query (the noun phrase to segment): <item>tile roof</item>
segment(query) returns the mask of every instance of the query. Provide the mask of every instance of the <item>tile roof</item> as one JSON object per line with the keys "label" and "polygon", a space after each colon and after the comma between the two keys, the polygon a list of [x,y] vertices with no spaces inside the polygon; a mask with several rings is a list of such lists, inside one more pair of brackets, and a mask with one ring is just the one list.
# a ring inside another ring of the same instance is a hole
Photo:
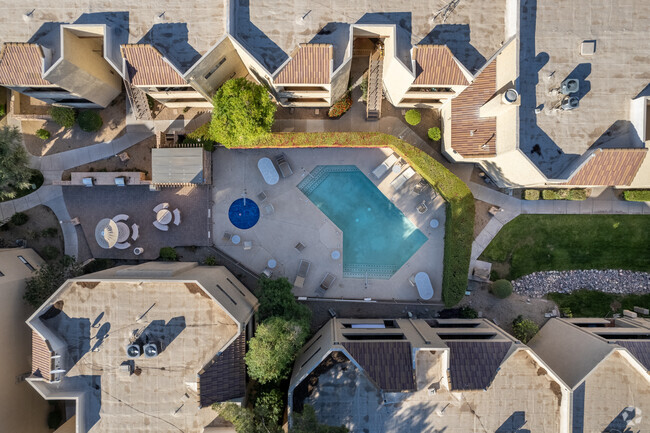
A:
{"label": "tile roof", "polygon": [[174,68],[165,60],[160,52],[154,46],[147,44],[129,44],[121,46],[122,55],[126,60],[128,75],[132,85],[139,86],[169,86],[186,85],[188,84]]}
{"label": "tile roof", "polygon": [[420,85],[439,85],[443,86],[454,85],[470,85],[449,48],[445,45],[419,45],[415,47],[416,73],[416,78],[413,84]]}
{"label": "tile roof", "polygon": [[489,387],[506,355],[511,346],[511,342],[491,342],[487,341],[473,342],[447,341],[446,343],[450,350],[450,372],[451,388],[454,390],[472,390],[485,389]]}
{"label": "tile roof", "polygon": [[490,100],[496,91],[496,62],[492,61],[462,93],[451,101],[451,147],[463,157],[487,157],[496,156],[496,117],[480,117],[479,112],[481,107]]}
{"label": "tile roof", "polygon": [[650,341],[624,341],[620,340],[615,343],[627,349],[646,369],[646,370],[650,371]]}
{"label": "tile roof", "polygon": [[233,399],[245,396],[246,380],[246,373],[244,359],[246,348],[245,330],[239,336],[227,349],[213,359],[212,364],[205,368],[203,372],[199,374],[199,383],[200,403],[201,407],[206,407],[217,402],[224,402]]}
{"label": "tile roof", "polygon": [[275,84],[330,84],[330,76],[333,53],[333,49],[332,45],[326,44],[301,44],[297,52],[286,65],[282,68],[277,76],[274,80]]}
{"label": "tile roof", "polygon": [[0,54],[0,85],[11,86],[51,86],[52,84],[42,78],[43,58],[43,53],[41,48],[38,44],[20,43],[5,43]]}
{"label": "tile roof", "polygon": [[32,330],[32,375],[39,377],[41,377],[46,380],[51,380],[50,372],[51,368],[51,358],[52,354],[47,342],[42,338],[40,334]]}
{"label": "tile roof", "polygon": [[378,387],[387,392],[395,392],[416,390],[415,384],[410,343],[406,342],[346,342],[341,344],[354,359],[366,372],[372,381],[376,383]]}
{"label": "tile roof", "polygon": [[566,184],[570,185],[602,185],[607,186],[630,185],[637,173],[647,153],[647,148],[635,148],[633,149],[599,149],[595,151],[593,155]]}

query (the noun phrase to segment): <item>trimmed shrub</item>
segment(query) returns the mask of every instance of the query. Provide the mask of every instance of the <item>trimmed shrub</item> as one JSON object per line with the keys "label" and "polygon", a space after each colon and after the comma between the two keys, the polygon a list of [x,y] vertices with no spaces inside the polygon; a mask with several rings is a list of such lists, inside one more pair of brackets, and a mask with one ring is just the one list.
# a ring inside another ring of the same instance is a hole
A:
{"label": "trimmed shrub", "polygon": [[48,260],[52,260],[57,258],[60,254],[60,250],[57,248],[53,246],[48,245],[43,248],[41,252],[43,259]]}
{"label": "trimmed shrub", "polygon": [[405,117],[406,122],[411,125],[414,126],[418,125],[421,121],[421,115],[419,111],[415,109],[411,109],[406,112]]}
{"label": "trimmed shrub", "polygon": [[352,104],[352,100],[349,93],[342,98],[329,108],[328,115],[331,118],[336,118],[341,116],[348,111]]}
{"label": "trimmed shrub", "polygon": [[624,200],[631,201],[650,201],[650,190],[627,190],[623,192],[623,196]]}
{"label": "trimmed shrub", "polygon": [[522,315],[520,315],[513,320],[513,335],[524,344],[528,343],[533,336],[539,331],[539,327],[536,323],[529,319],[524,319]]}
{"label": "trimmed shrub", "polygon": [[468,319],[473,319],[478,318],[478,314],[476,310],[470,307],[465,306],[460,308],[460,312],[459,313],[461,318]]}
{"label": "trimmed shrub", "polygon": [[50,108],[50,115],[55,123],[59,125],[64,128],[71,128],[74,126],[76,119],[76,112],[74,109],[67,107],[54,106]]}
{"label": "trimmed shrub", "polygon": [[27,214],[20,212],[16,212],[18,213],[13,214],[10,220],[13,225],[19,226],[23,225],[28,222],[29,218]]}
{"label": "trimmed shrub", "polygon": [[174,261],[178,260],[178,255],[175,249],[171,247],[163,247],[162,249],[161,247],[159,254],[160,258],[164,261]]}
{"label": "trimmed shrub", "polygon": [[586,189],[547,189],[542,191],[542,198],[545,200],[573,200],[578,201],[585,200],[589,197]]}
{"label": "trimmed shrub", "polygon": [[203,264],[207,266],[216,266],[217,264],[216,258],[213,256],[209,256],[204,259]]}
{"label": "trimmed shrub", "polygon": [[95,132],[99,130],[103,125],[103,121],[101,117],[97,111],[91,110],[87,110],[80,112],[77,121],[81,129],[86,132]]}
{"label": "trimmed shrub", "polygon": [[41,139],[44,140],[45,140],[49,139],[51,135],[49,131],[46,130],[41,128],[36,131],[36,136]]}
{"label": "trimmed shrub", "polygon": [[0,117],[4,117],[6,114],[6,104],[0,104]]}
{"label": "trimmed shrub", "polygon": [[500,299],[504,299],[508,297],[512,294],[513,289],[512,285],[509,281],[504,279],[500,279],[492,283],[490,289],[493,294]]}
{"label": "trimmed shrub", "polygon": [[441,138],[441,133],[440,128],[436,127],[433,127],[428,129],[428,136],[431,140],[435,141],[439,141]]}
{"label": "trimmed shrub", "polygon": [[58,232],[58,228],[56,227],[50,227],[41,231],[41,236],[51,238],[57,236]]}
{"label": "trimmed shrub", "polygon": [[538,190],[532,190],[528,189],[524,191],[524,199],[527,200],[539,200],[540,198],[540,191]]}

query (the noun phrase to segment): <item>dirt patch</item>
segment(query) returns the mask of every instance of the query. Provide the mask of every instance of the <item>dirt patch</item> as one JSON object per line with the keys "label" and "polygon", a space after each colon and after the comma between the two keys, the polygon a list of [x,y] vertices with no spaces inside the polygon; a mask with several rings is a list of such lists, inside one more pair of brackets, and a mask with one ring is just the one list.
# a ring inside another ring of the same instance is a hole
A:
{"label": "dirt patch", "polygon": [[16,226],[12,223],[8,222],[0,228],[0,247],[9,247],[16,246],[16,240],[25,240],[25,245],[30,248],[33,248],[39,255],[43,256],[43,252],[46,247],[52,247],[57,248],[61,256],[64,251],[64,243],[58,220],[55,214],[46,206],[40,205],[24,212],[29,218],[28,222],[20,226]]}
{"label": "dirt patch", "polygon": [[[113,140],[123,135],[126,131],[126,112],[125,97],[123,93],[115,99],[108,107],[99,111],[103,124],[98,132],[83,132],[76,123],[72,129],[64,129],[52,121],[40,120],[22,120],[21,127],[25,146],[32,155],[39,156],[50,155],[99,143]],[[49,131],[51,135],[49,139],[43,140],[35,135],[36,131],[41,128]]]}
{"label": "dirt patch", "polygon": [[556,382],[551,380],[550,384],[550,388],[551,390],[555,395],[558,399],[558,406],[561,406],[562,400],[562,393],[560,385]]}
{"label": "dirt patch", "polygon": [[489,222],[492,217],[487,211],[493,206],[489,203],[479,200],[475,200],[475,212],[474,235],[475,240],[476,238]]}
{"label": "dirt patch", "polygon": [[87,289],[93,289],[100,283],[98,282],[93,282],[83,281],[76,283],[80,286]]}
{"label": "dirt patch", "polygon": [[185,283],[185,285],[188,290],[191,294],[199,294],[204,297],[209,299],[210,297],[209,296],[198,284],[194,283]]}
{"label": "dirt patch", "polygon": [[487,187],[497,191],[503,191],[494,184],[494,183],[479,167],[475,165],[473,169],[470,177],[470,181]]}
{"label": "dirt patch", "polygon": [[511,267],[509,262],[492,262],[491,279],[496,280],[496,279],[505,278],[510,272],[510,267]]}
{"label": "dirt patch", "polygon": [[140,171],[145,173],[145,178],[151,180],[151,149],[155,147],[156,143],[156,137],[152,136],[130,147],[126,151],[130,159],[124,162],[121,161],[119,157],[113,156],[109,158],[82,165],[69,170],[65,170],[62,175],[62,180],[71,180],[71,172],[109,172],[132,171]]}
{"label": "dirt patch", "polygon": [[547,374],[547,372],[544,368],[540,367],[539,367],[537,371],[537,375],[540,376],[542,376]]}

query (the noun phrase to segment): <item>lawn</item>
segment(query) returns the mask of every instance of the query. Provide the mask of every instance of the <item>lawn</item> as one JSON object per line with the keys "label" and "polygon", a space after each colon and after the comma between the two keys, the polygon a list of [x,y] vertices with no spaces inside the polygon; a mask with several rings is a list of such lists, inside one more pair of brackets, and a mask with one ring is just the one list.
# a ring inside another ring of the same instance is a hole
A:
{"label": "lawn", "polygon": [[269,134],[257,141],[249,144],[245,148],[322,147],[384,147],[391,148],[404,159],[425,179],[435,187],[448,204],[445,231],[442,298],[447,306],[453,306],[462,300],[467,286],[467,280],[473,236],[474,212],[474,199],[467,185],[427,153],[391,135],[379,133],[343,132],[334,132],[330,133],[279,133]]}
{"label": "lawn", "polygon": [[538,271],[584,269],[623,269],[639,271],[650,271],[650,217],[641,215],[521,215],[502,228],[483,253],[480,259],[493,262],[501,278],[514,279]]}
{"label": "lawn", "polygon": [[621,313],[623,309],[633,310],[634,306],[646,308],[650,308],[650,294],[642,294],[622,295],[586,290],[579,290],[570,294],[550,293],[547,297],[556,303],[562,309],[568,308],[574,317],[611,317],[614,312]]}

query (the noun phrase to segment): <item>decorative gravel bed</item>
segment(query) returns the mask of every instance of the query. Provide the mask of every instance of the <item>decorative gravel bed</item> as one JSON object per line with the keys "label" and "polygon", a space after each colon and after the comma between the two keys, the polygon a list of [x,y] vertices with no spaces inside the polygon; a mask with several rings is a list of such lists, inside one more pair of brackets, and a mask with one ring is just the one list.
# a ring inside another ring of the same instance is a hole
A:
{"label": "decorative gravel bed", "polygon": [[536,272],[512,281],[514,292],[525,296],[538,298],[552,292],[569,293],[575,290],[584,289],[601,291],[607,293],[621,294],[644,293],[650,292],[650,273],[644,272],[636,272],[624,270],[577,270],[573,271],[558,271]]}

